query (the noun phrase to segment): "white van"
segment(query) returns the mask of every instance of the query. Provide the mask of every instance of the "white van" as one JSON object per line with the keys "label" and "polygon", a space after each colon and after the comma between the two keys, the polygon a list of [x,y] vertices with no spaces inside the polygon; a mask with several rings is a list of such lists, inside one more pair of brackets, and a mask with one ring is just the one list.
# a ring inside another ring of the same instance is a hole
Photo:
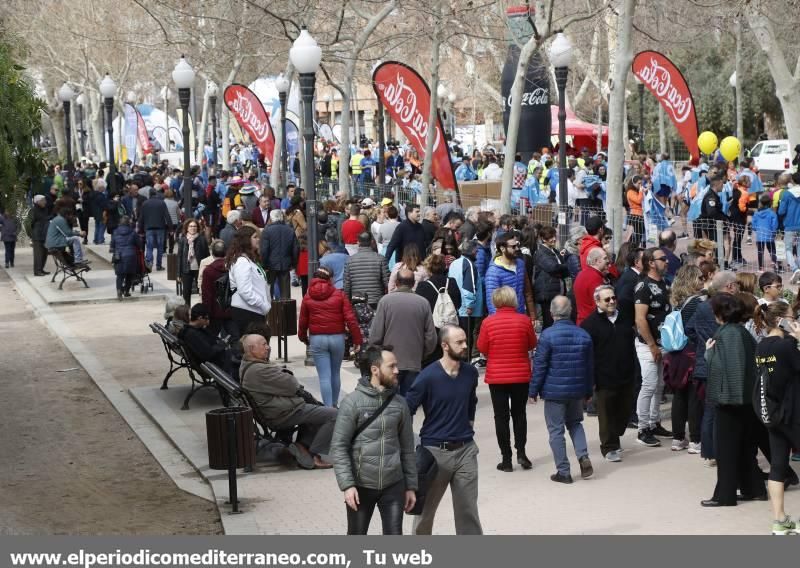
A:
{"label": "white van", "polygon": [[788,140],[765,140],[757,143],[750,151],[750,155],[754,160],[762,179],[765,183],[772,182],[775,174],[790,170],[792,160],[790,148],[790,144]]}

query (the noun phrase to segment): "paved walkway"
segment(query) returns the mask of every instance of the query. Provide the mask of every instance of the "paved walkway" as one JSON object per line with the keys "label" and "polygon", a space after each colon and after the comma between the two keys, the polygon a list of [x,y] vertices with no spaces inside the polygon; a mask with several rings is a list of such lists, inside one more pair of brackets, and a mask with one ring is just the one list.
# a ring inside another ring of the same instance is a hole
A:
{"label": "paved walkway", "polygon": [[[150,322],[163,320],[163,301],[155,296],[143,296],[134,301],[117,302],[110,281],[102,272],[111,268],[100,258],[108,256],[107,247],[92,247],[95,267],[86,277],[96,297],[86,303],[65,303],[63,299],[75,297],[82,285],[68,281],[56,302],[49,278],[30,278],[32,259],[30,249],[20,246],[16,268],[8,271],[18,288],[53,331],[58,334],[181,488],[199,494],[207,494],[207,488],[185,482],[192,477],[180,468],[184,457],[208,480],[220,508],[225,531],[229,534],[343,534],[346,529],[344,505],[331,471],[306,471],[282,466],[258,467],[254,473],[240,475],[239,491],[244,514],[228,515],[226,472],[209,470],[205,443],[204,412],[222,406],[214,392],[202,392],[193,399],[190,411],[179,410],[188,385],[188,377],[179,373],[174,376],[167,391],[157,390],[168,366],[159,340],[147,327]],[[485,532],[489,534],[763,534],[768,530],[771,515],[768,502],[747,503],[734,508],[702,509],[698,502],[712,494],[716,471],[703,467],[700,457],[670,451],[669,445],[654,449],[636,445],[634,432],[629,430],[623,441],[625,460],[618,464],[607,463],[600,457],[596,418],[587,418],[585,424],[596,473],[593,479],[581,480],[573,456],[574,485],[553,484],[548,477],[554,470],[540,404],[528,407],[528,454],[534,464],[533,470],[502,473],[494,469],[499,460],[488,388],[480,384],[476,441],[481,449],[479,506]],[[313,369],[303,366],[303,347],[294,337],[289,341],[290,366],[310,391],[320,391]],[[435,527],[436,534],[453,534],[454,526],[449,493],[442,502]],[[343,395],[352,390],[357,377],[351,363],[344,362]],[[156,290],[174,289],[174,283],[167,281],[165,271],[153,275]],[[800,511],[800,490],[787,493],[787,511]],[[154,423],[172,441],[173,447],[153,428]],[[141,409],[152,419],[152,424],[142,419]],[[416,417],[416,431],[420,426],[421,414]],[[377,520],[371,531],[380,531]],[[292,291],[299,301],[299,288]]]}

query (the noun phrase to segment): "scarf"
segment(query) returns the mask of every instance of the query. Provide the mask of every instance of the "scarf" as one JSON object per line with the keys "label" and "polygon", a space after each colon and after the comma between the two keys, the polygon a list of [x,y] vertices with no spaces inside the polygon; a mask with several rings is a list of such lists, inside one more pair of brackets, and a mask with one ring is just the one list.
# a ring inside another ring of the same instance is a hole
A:
{"label": "scarf", "polygon": [[188,253],[188,261],[190,265],[195,258],[195,252],[194,243],[200,232],[193,234],[187,232],[186,236],[189,248]]}

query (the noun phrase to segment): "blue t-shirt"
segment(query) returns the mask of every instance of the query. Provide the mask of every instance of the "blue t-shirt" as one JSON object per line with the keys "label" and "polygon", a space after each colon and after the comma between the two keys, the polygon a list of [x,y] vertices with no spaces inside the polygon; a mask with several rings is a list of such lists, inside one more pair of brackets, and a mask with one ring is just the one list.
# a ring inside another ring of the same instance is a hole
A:
{"label": "blue t-shirt", "polygon": [[468,442],[474,438],[474,430],[470,423],[475,419],[477,400],[478,370],[470,364],[462,362],[457,377],[451,377],[437,360],[421,371],[414,381],[405,398],[413,415],[419,406],[423,408],[425,417],[420,433],[422,444],[426,446],[434,446],[444,442]]}

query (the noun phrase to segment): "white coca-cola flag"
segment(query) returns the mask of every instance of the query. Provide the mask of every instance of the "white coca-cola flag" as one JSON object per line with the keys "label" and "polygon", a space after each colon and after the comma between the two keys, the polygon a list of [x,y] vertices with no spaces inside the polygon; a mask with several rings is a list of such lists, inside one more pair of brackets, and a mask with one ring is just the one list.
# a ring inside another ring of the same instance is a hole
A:
{"label": "white coca-cola flag", "polygon": [[225,89],[224,96],[225,103],[238,122],[246,131],[259,150],[262,156],[268,161],[272,159],[275,141],[268,114],[265,110],[261,102],[255,94],[244,85],[232,84]]}

